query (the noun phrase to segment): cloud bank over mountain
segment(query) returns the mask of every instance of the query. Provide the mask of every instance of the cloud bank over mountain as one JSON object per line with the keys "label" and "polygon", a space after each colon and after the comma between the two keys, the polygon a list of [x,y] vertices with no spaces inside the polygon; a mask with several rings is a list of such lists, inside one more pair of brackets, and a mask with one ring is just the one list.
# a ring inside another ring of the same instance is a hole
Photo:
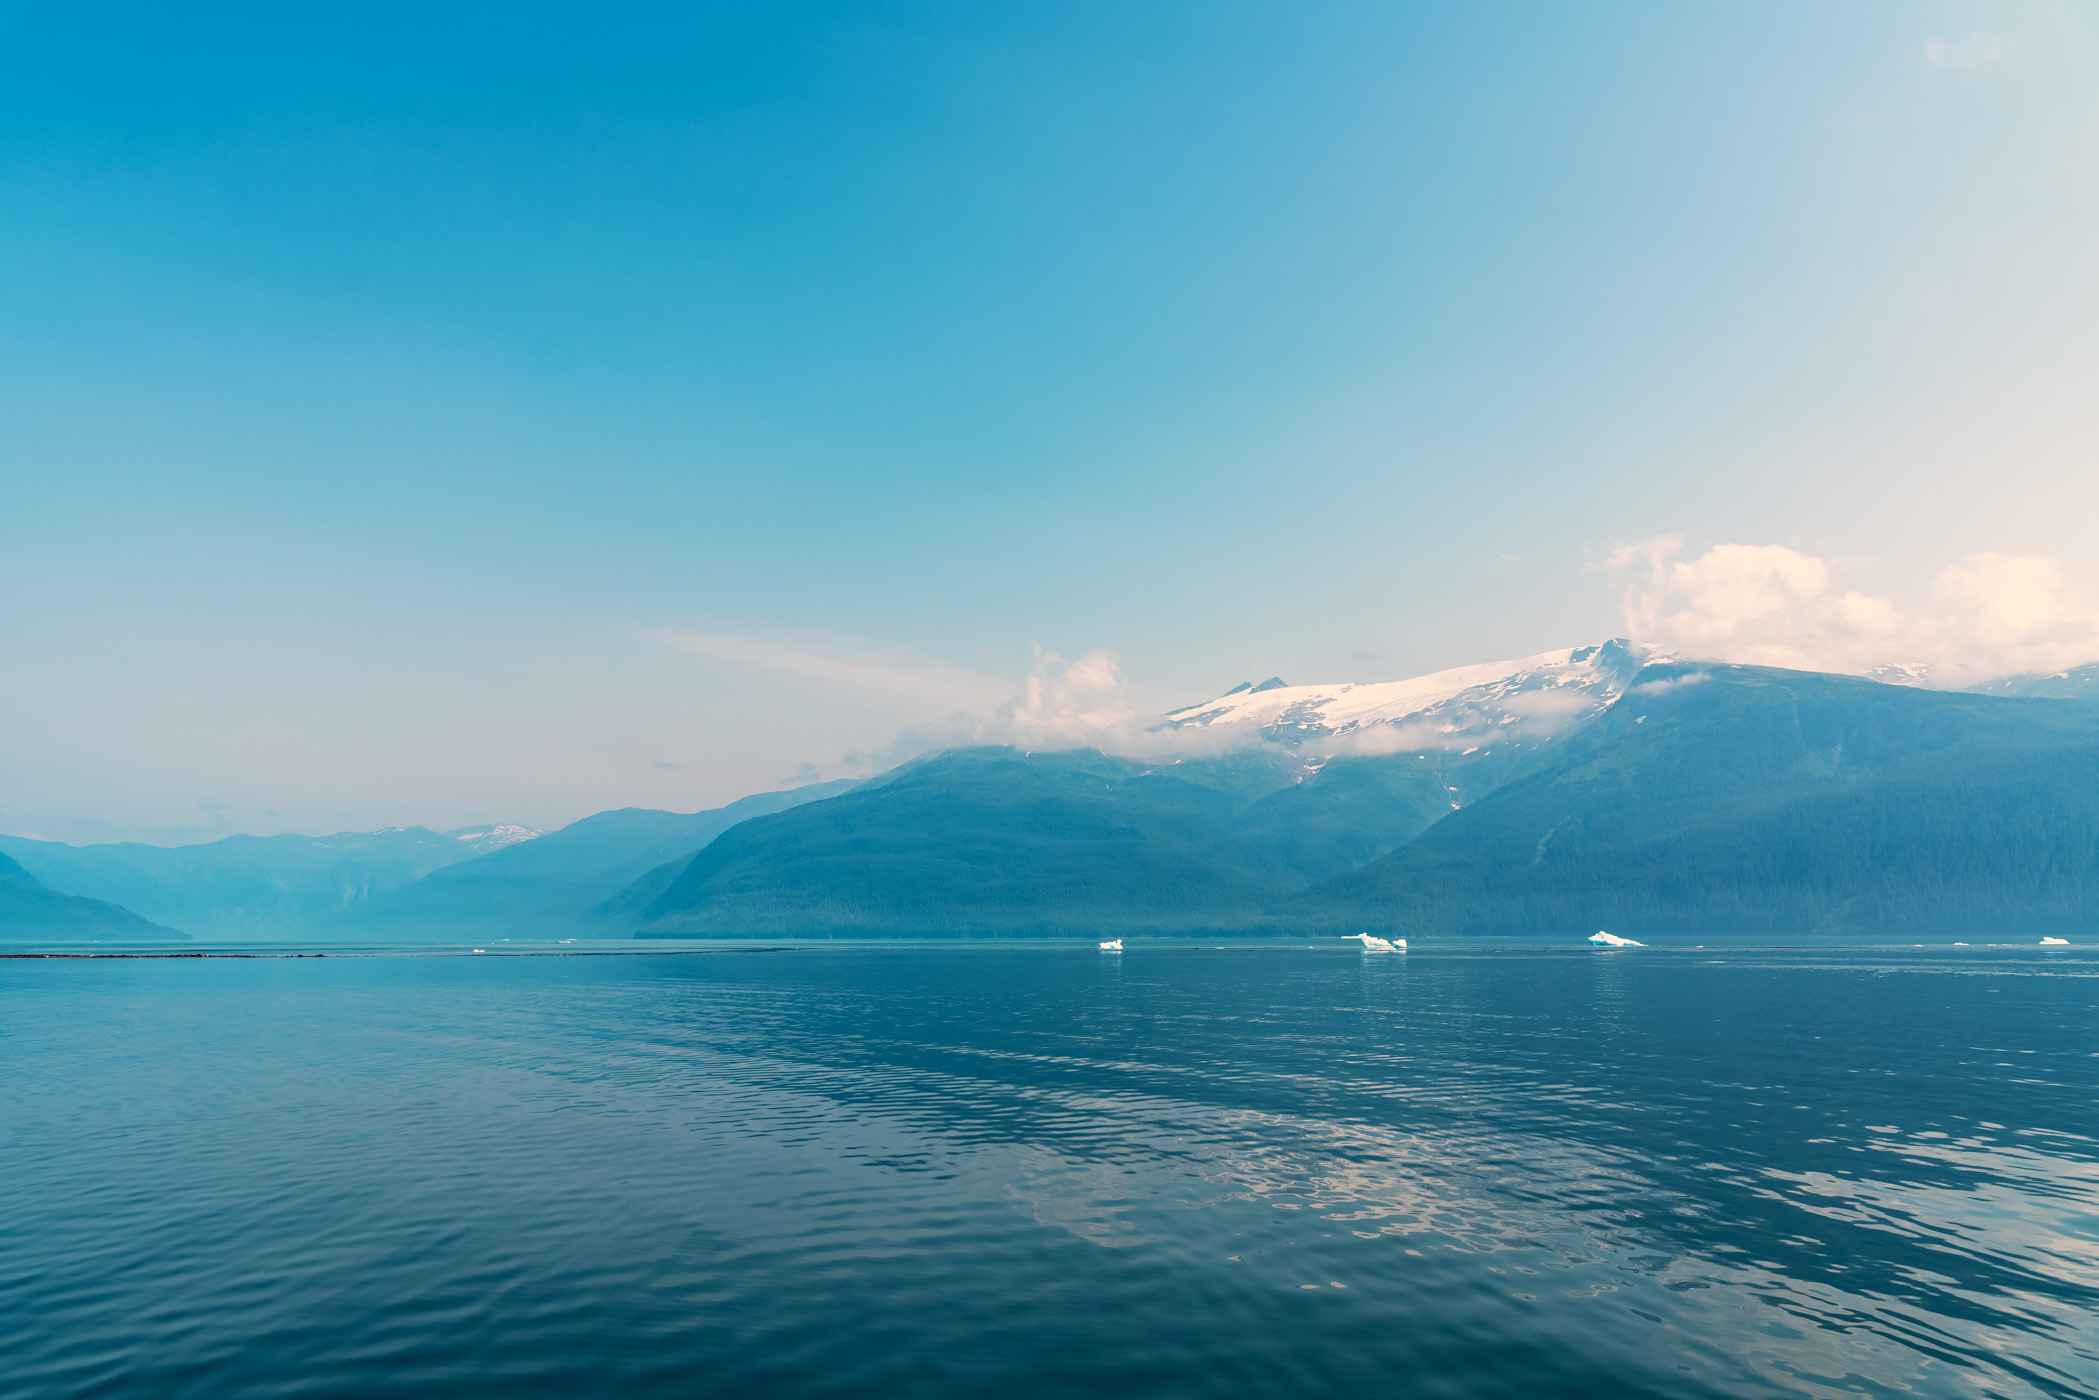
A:
{"label": "cloud bank over mountain", "polygon": [[2055,672],[2099,660],[2099,610],[2080,597],[2055,559],[1988,552],[1965,555],[1937,571],[1926,606],[1903,606],[1887,595],[1842,586],[1864,563],[1818,556],[1783,545],[1722,543],[1694,554],[1673,532],[1614,547],[1601,563],[1619,593],[1628,641],[1464,667],[1403,680],[1286,685],[1279,677],[1164,714],[1137,704],[1117,653],[1098,649],[1071,660],[1038,645],[1022,688],[985,717],[969,709],[905,730],[884,750],[850,753],[836,772],[856,777],[878,773],[923,754],[973,744],[1049,751],[1086,748],[1153,761],[1210,756],[1253,745],[1282,743],[1307,763],[1337,756],[1436,751],[1467,752],[1489,743],[1540,743],[1577,727],[1621,695],[1641,663],[1662,657],[1859,675],[1944,689],[1968,688],[2008,676]]}
{"label": "cloud bank over mountain", "polygon": [[1058,750],[1088,748],[1133,755],[1146,746],[1147,727],[1157,718],[1139,713],[1117,654],[1099,649],[1070,660],[1036,643],[1029,672],[1020,688],[986,718],[970,711],[956,711],[943,719],[905,728],[886,749],[848,753],[841,764],[844,776],[863,776],[884,771],[921,754],[950,748],[978,745],[1011,745],[1025,749]]}
{"label": "cloud bank over mountain", "polygon": [[1037,646],[1034,665],[1021,690],[987,720],[960,712],[941,722],[907,729],[886,750],[848,755],[845,771],[856,777],[882,772],[923,754],[971,746],[1005,745],[1031,752],[1091,749],[1148,762],[1168,763],[1266,747],[1278,762],[1308,771],[1334,758],[1407,754],[1500,755],[1504,758],[1575,731],[1623,694],[1643,665],[1663,652],[1621,640],[1469,666],[1399,680],[1290,685],[1277,676],[1260,683],[1244,682],[1219,697],[1159,713],[1136,706],[1117,656],[1100,650],[1071,661]]}
{"label": "cloud bank over mountain", "polygon": [[1841,587],[1841,579],[1857,566],[1776,545],[1721,544],[1688,556],[1682,535],[1666,534],[1616,548],[1603,564],[1619,584],[1626,625],[1632,637],[1694,657],[1746,664],[1861,674],[1891,666],[1929,675],[1936,684],[1965,685],[2016,672],[2051,671],[2099,660],[2099,611],[2070,588],[2060,564],[2052,559],[1985,552],[1964,556],[1938,571],[1928,607],[1903,607],[1889,597]]}

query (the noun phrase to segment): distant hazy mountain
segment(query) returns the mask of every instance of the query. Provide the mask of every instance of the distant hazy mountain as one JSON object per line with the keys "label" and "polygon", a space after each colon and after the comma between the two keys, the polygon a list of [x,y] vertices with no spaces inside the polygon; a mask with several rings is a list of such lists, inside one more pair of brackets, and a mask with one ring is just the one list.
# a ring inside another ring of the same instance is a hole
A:
{"label": "distant hazy mountain", "polygon": [[2099,661],[2060,671],[2016,673],[1980,681],[1973,680],[1973,668],[1919,663],[1879,666],[1865,673],[1865,678],[1889,684],[2012,697],[2066,699],[2099,703]]}
{"label": "distant hazy mountain", "polygon": [[0,942],[33,942],[85,941],[124,942],[186,940],[189,935],[151,922],[122,907],[98,900],[69,896],[50,889],[9,856],[0,853]]}
{"label": "distant hazy mountain", "polygon": [[296,937],[314,920],[411,882],[441,867],[530,841],[537,834],[524,828],[483,826],[442,833],[416,828],[324,836],[236,836],[205,844],[167,848],[128,843],[80,846],[0,836],[0,848],[45,884],[64,893],[108,901],[205,938]]}
{"label": "distant hazy mountain", "polygon": [[[534,840],[437,870],[412,884],[381,894],[312,927],[311,932],[332,937],[447,940],[510,937],[562,937],[601,932],[610,914],[595,907],[668,861],[681,863],[738,822],[836,795],[854,786],[843,780],[748,797],[722,808],[690,814],[630,808],[596,814]],[[617,926],[617,937],[633,932],[631,921]]]}
{"label": "distant hazy mountain", "polygon": [[2005,677],[1972,687],[1975,693],[2022,697],[2076,700],[2099,704],[2099,662],[2085,665],[2053,673],[2024,673]]}
{"label": "distant hazy mountain", "polygon": [[1640,937],[1707,934],[2000,935],[2099,929],[2099,710],[2056,702],[1920,690],[1847,677],[1735,667],[1652,666],[1604,718],[1496,792],[1443,819],[1398,851],[1280,906],[1293,922],[1414,934],[1569,933],[1597,928]]}

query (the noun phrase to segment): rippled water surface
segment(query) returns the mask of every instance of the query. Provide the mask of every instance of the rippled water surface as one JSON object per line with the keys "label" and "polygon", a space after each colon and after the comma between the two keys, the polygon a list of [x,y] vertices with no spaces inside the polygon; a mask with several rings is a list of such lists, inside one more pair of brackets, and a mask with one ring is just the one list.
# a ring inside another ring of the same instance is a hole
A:
{"label": "rippled water surface", "polygon": [[19,1397],[1002,1396],[2054,1396],[2099,1394],[2098,964],[2080,950],[1356,952],[1135,946],[1119,957],[1065,947],[837,948],[616,956],[0,961],[0,1391]]}

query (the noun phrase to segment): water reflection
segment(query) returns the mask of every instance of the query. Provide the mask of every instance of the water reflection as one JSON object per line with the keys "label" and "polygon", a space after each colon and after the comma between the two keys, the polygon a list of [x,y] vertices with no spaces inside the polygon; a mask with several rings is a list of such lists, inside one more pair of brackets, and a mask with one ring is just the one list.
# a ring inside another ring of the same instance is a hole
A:
{"label": "water reflection", "polygon": [[1365,1007],[1396,1007],[1402,1004],[1407,984],[1408,955],[1383,954],[1366,951],[1357,956],[1357,987],[1360,1004]]}
{"label": "water reflection", "polygon": [[80,967],[0,982],[10,1046],[50,1072],[0,1086],[11,1168],[0,1194],[0,1351],[27,1362],[30,1395],[363,1393],[417,1379],[453,1394],[689,1394],[692,1382],[772,1394],[1232,1394],[1402,1387],[1424,1395],[2092,1394],[2095,1237],[2093,964],[2024,955],[1447,951],[1131,948],[1120,957],[1073,949],[850,950],[729,958]]}

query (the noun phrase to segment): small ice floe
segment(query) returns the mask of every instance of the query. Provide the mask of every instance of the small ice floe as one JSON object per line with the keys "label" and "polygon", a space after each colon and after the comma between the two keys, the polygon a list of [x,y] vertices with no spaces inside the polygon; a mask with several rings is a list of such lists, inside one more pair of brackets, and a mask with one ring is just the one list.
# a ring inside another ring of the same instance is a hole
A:
{"label": "small ice floe", "polygon": [[2063,938],[2055,937],[2044,937],[2039,940],[2039,946],[2069,946],[2069,941]]}
{"label": "small ice floe", "polygon": [[481,948],[473,948],[472,953],[481,954],[486,952],[486,950]]}
{"label": "small ice floe", "polygon": [[1121,938],[1111,940],[1101,941],[1098,946],[1101,951],[1118,953],[1124,950]]}
{"label": "small ice floe", "polygon": [[1390,940],[1377,937],[1364,932],[1351,937],[1361,942],[1365,951],[1373,953],[1383,952],[1406,951],[1406,939]]}
{"label": "small ice floe", "polygon": [[1587,940],[1590,944],[1608,947],[1637,947],[1645,945],[1633,940],[1613,935],[1603,931],[1599,931]]}

